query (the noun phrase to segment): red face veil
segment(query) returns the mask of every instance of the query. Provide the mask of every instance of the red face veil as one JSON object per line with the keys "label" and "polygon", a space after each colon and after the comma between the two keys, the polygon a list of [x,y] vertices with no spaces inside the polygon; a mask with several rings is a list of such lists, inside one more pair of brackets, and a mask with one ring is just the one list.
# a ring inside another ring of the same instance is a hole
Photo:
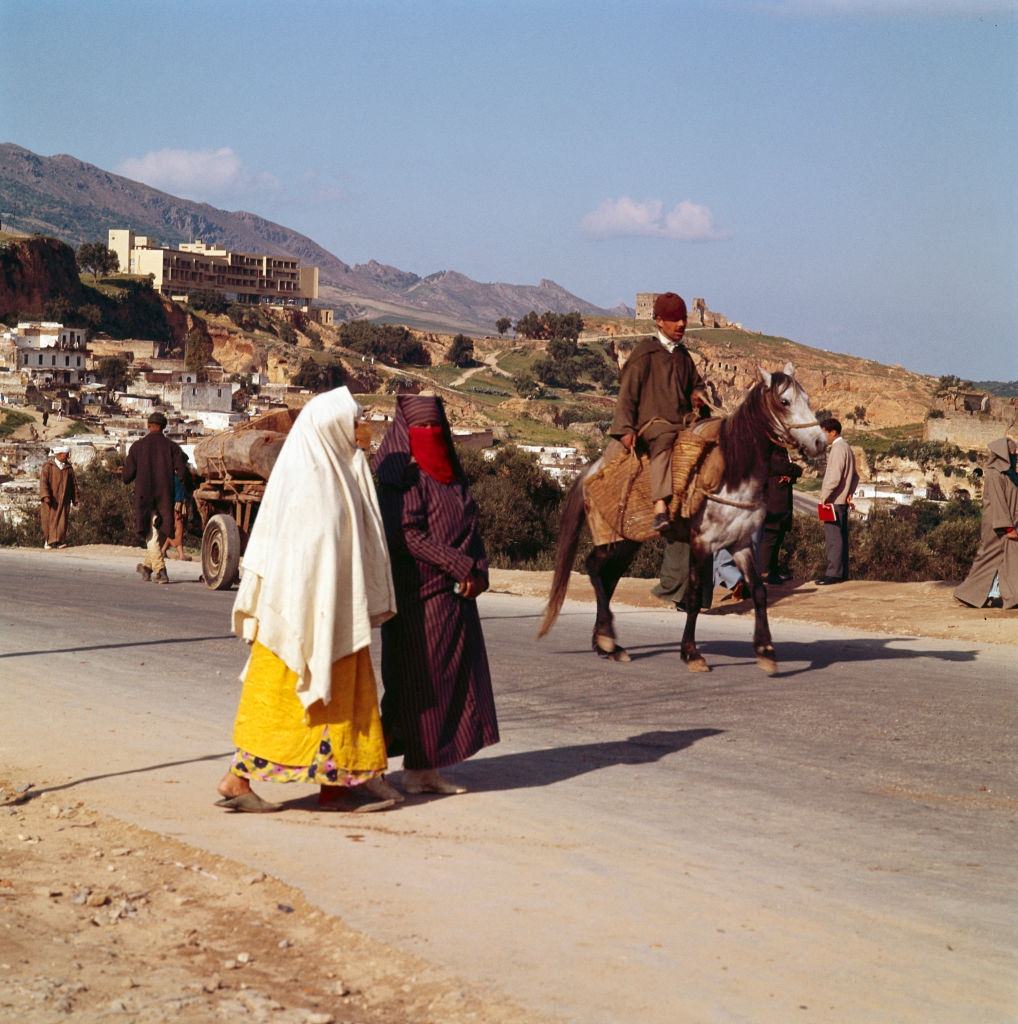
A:
{"label": "red face veil", "polygon": [[423,471],[440,483],[449,484],[456,478],[443,428],[438,425],[423,425],[421,426],[410,426],[408,431],[411,453]]}

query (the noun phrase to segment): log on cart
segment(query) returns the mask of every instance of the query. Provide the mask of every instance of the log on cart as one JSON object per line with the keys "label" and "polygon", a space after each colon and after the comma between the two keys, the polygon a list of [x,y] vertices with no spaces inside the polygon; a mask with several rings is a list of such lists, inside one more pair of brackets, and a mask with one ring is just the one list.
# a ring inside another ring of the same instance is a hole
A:
{"label": "log on cart", "polygon": [[201,480],[193,495],[203,524],[201,556],[203,580],[210,589],[227,590],[239,579],[240,561],[257,514],[269,476],[297,412],[287,409],[269,413],[240,426],[204,439],[195,446],[195,461]]}

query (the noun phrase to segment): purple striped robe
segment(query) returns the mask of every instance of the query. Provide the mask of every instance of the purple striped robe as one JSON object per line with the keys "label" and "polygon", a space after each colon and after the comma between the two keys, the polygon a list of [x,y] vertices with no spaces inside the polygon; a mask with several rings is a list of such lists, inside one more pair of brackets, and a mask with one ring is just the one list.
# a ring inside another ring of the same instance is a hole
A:
{"label": "purple striped robe", "polygon": [[[441,484],[419,469],[410,456],[406,405],[420,416],[423,403],[439,401],[401,395],[394,422],[374,459],[379,478],[379,498],[390,550],[397,601],[397,615],[382,626],[383,726],[390,756],[402,755],[407,769],[441,768],[460,762],[499,739],[489,668],[476,601],[455,595],[453,587],[475,572],[487,588],[488,568],[475,505],[455,461],[459,477],[450,484]],[[432,421],[442,423],[451,446],[444,410],[431,411]]]}

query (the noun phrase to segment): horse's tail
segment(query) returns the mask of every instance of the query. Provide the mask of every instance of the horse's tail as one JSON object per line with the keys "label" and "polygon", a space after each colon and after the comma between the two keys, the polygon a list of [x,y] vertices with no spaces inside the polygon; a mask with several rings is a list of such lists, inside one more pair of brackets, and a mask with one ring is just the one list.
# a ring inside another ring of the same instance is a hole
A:
{"label": "horse's tail", "polygon": [[586,517],[584,493],[584,482],[595,462],[584,469],[568,491],[562,513],[556,550],[554,574],[543,618],[537,636],[542,638],[553,626],[558,616],[565,598],[582,528]]}

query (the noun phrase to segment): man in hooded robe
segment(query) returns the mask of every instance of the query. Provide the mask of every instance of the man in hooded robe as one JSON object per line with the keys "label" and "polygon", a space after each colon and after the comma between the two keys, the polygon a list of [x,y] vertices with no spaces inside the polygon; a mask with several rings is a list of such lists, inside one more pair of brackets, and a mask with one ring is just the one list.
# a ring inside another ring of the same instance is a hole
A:
{"label": "man in hooded robe", "polygon": [[1018,606],[1018,470],[1015,441],[1005,437],[989,443],[990,458],[983,475],[982,519],[980,545],[967,578],[954,591],[954,596],[960,601],[975,608],[992,607],[1012,608]]}
{"label": "man in hooded robe", "polygon": [[440,775],[438,770],[461,762],[484,747],[498,742],[499,737],[488,663],[476,599],[488,586],[488,564],[478,522],[478,513],[454,450],[442,401],[433,397],[400,395],[394,419],[373,461],[379,483],[379,499],[392,561],[398,613],[382,627],[383,722],[389,755],[404,758],[403,786],[409,792],[461,793],[465,789]]}
{"label": "man in hooded robe", "polygon": [[45,549],[66,547],[66,537],[69,524],[69,508],[77,501],[77,487],[74,471],[69,461],[69,446],[53,446],[53,457],[44,463],[40,472],[39,490],[41,502],[40,513]]}

